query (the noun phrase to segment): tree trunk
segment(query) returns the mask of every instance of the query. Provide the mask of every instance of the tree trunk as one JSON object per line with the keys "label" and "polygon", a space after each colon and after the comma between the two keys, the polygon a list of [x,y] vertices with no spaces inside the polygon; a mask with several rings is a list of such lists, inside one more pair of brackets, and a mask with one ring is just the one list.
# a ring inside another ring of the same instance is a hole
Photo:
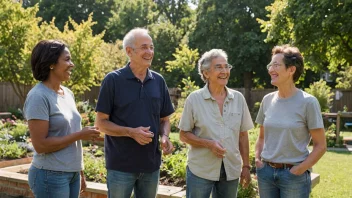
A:
{"label": "tree trunk", "polygon": [[246,100],[247,104],[250,110],[251,109],[252,109],[253,104],[252,106],[251,95],[251,90],[253,83],[252,79],[253,75],[252,72],[244,72],[244,87],[245,89],[244,96]]}

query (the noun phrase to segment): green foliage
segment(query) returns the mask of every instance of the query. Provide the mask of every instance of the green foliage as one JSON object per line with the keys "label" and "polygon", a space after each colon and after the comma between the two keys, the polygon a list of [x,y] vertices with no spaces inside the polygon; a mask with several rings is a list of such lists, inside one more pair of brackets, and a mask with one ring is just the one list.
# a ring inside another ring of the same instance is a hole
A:
{"label": "green foliage", "polygon": [[306,92],[316,97],[319,102],[321,109],[322,112],[329,112],[332,100],[334,100],[331,98],[335,95],[334,94],[331,90],[331,89],[326,83],[326,81],[323,81],[321,78],[321,80],[310,85],[310,87],[305,89]]}
{"label": "green foliage", "polygon": [[163,162],[160,170],[163,172],[166,172],[168,176],[175,180],[178,179],[183,179],[183,181],[186,177],[186,173],[187,155],[187,149],[182,149],[182,150],[174,152],[172,155],[167,155],[163,156]]}
{"label": "green foliage", "polygon": [[351,40],[352,32],[350,20],[352,13],[352,1],[336,1],[324,0],[318,1],[296,0],[292,1],[284,0],[276,0],[273,4],[266,9],[270,12],[268,20],[259,20],[263,31],[267,32],[267,41],[279,43],[290,43],[296,46],[302,51],[305,56],[306,63],[306,69],[310,69],[314,71],[324,70],[329,69],[331,73],[339,70],[344,69],[352,64],[352,44]]}
{"label": "green foliage", "polygon": [[[256,20],[257,17],[265,19],[266,15],[264,8],[272,2],[271,0],[265,0],[257,1],[251,0],[247,1],[237,0],[220,1],[216,0],[200,1],[197,10],[197,22],[195,30],[189,35],[190,45],[193,48],[197,48],[201,54],[211,49],[216,48],[225,50],[228,54],[228,62],[234,66],[228,85],[230,87],[237,87],[244,86],[251,89],[253,82],[261,85],[268,81],[269,77],[265,66],[270,60],[270,52],[271,48],[270,44],[263,43],[266,35],[261,32],[260,27]],[[246,79],[243,75],[246,74]],[[255,81],[252,79],[258,79]]]}
{"label": "green foliage", "polygon": [[27,125],[26,124],[18,123],[13,127],[12,128],[9,133],[13,138],[15,141],[20,142],[26,142],[26,141],[29,136],[29,130]]}
{"label": "green foliage", "polygon": [[15,109],[17,108],[10,108],[12,107],[8,108],[8,113],[9,111],[12,115],[12,116],[16,121],[16,119],[23,120],[24,116],[23,118],[23,113],[21,109],[19,108]]}
{"label": "green foliage", "polygon": [[[331,124],[328,128],[325,133],[326,139],[327,147],[335,147],[336,141],[336,126],[335,124]],[[343,144],[343,137],[341,134],[339,138],[337,145],[338,143],[338,146],[342,146]]]}
{"label": "green foliage", "polygon": [[18,159],[24,157],[26,154],[27,153],[25,149],[19,147],[17,143],[10,143],[7,141],[2,141],[0,147],[0,159]]}
{"label": "green foliage", "polygon": [[105,166],[105,159],[102,157],[95,157],[92,153],[88,152],[84,152],[84,175],[86,176],[87,180],[95,182],[106,183],[106,178],[107,172]]}
{"label": "green foliage", "polygon": [[335,86],[338,88],[347,89],[351,88],[352,84],[352,66],[348,66],[350,67],[346,67],[344,71],[340,71],[338,72],[340,76],[340,77],[337,78],[336,81],[338,84]]}
{"label": "green foliage", "polygon": [[67,20],[71,17],[77,24],[84,20],[88,20],[87,19],[92,12],[94,20],[98,22],[93,28],[93,33],[98,34],[104,31],[108,19],[112,16],[111,11],[113,6],[115,5],[114,0],[82,0],[78,1],[66,0],[23,0],[23,7],[31,7],[38,3],[39,9],[37,16],[43,18],[43,21],[50,22],[54,18],[56,18],[56,25],[61,31],[63,30]]}
{"label": "green foliage", "polygon": [[117,39],[122,40],[125,34],[132,29],[136,27],[145,27],[150,24],[155,23],[157,15],[156,9],[156,5],[153,1],[147,0],[131,0],[127,1],[117,1],[116,9],[112,11],[112,15],[107,23],[106,27],[107,31],[106,36],[106,40],[113,42]]}
{"label": "green foliage", "polygon": [[0,3],[0,61],[1,68],[0,77],[0,82],[10,82],[13,88],[13,90],[19,97],[23,103],[26,93],[24,87],[19,84],[31,85],[34,81],[31,75],[30,76],[31,70],[26,64],[26,53],[25,49],[32,37],[36,32],[37,24],[40,19],[35,17],[36,12],[38,11],[38,7],[36,7],[25,9],[21,7],[21,4],[6,0],[2,0]]}
{"label": "green foliage", "polygon": [[193,80],[192,82],[189,76],[187,79],[182,79],[182,83],[184,84],[183,89],[182,87],[181,97],[178,101],[177,107],[174,113],[171,115],[170,120],[171,127],[171,131],[175,132],[178,131],[178,124],[181,118],[184,106],[185,98],[192,92],[199,89],[199,88],[195,83]]}
{"label": "green foliage", "polygon": [[260,108],[261,103],[259,102],[255,102],[254,106],[253,107],[250,112],[252,120],[253,120],[253,123],[256,119],[257,115]]}
{"label": "green foliage", "polygon": [[95,119],[96,115],[94,108],[94,107],[89,104],[89,101],[80,101],[76,103],[77,110],[80,112],[82,119],[82,126],[94,126]]}

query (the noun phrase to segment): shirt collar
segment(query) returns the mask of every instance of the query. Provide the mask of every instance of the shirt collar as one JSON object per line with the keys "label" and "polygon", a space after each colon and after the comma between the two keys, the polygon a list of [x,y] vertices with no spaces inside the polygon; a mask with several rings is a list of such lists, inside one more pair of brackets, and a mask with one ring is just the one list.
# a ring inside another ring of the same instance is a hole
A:
{"label": "shirt collar", "polygon": [[[127,63],[123,69],[127,79],[134,79],[136,78],[132,71],[130,67],[130,63],[131,62]],[[155,78],[153,74],[148,67],[147,72],[147,74],[145,80],[143,81],[146,81],[150,79],[155,79]]]}
{"label": "shirt collar", "polygon": [[[215,100],[211,95],[208,87],[208,84],[206,84],[201,90],[203,98],[206,100],[206,99],[210,99]],[[234,97],[233,93],[230,92],[228,87],[226,85],[225,88],[227,93],[226,100],[229,99],[233,99]]]}

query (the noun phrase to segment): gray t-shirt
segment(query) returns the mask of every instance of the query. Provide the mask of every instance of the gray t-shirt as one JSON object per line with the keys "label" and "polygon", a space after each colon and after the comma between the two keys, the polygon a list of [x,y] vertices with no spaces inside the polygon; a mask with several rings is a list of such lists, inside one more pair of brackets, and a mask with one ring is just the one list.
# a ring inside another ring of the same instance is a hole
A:
{"label": "gray t-shirt", "polygon": [[[41,83],[38,83],[28,94],[24,106],[24,115],[27,120],[37,119],[49,121],[48,137],[52,137],[65,136],[77,132],[81,130],[81,116],[77,110],[72,92],[68,88],[61,86],[64,92],[64,96],[59,95]],[[38,168],[55,171],[72,172],[76,172],[82,170],[83,168],[82,145],[80,140],[71,144],[65,148],[55,152],[42,154],[34,153],[32,165]]]}
{"label": "gray t-shirt", "polygon": [[266,161],[278,163],[286,163],[297,164],[305,160],[309,154],[308,145],[311,139],[310,130],[324,127],[319,102],[315,97],[299,89],[293,97],[283,99],[278,97],[278,91],[266,95],[263,99],[255,122],[264,126],[264,146],[261,155],[262,159]]}

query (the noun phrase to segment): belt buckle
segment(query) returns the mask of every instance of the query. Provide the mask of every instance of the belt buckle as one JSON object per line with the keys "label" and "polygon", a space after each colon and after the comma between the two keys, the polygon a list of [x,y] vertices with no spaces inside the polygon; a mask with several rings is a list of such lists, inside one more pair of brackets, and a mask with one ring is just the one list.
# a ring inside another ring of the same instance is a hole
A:
{"label": "belt buckle", "polygon": [[276,165],[270,162],[268,162],[268,165],[271,167],[276,169],[278,167],[274,166]]}

